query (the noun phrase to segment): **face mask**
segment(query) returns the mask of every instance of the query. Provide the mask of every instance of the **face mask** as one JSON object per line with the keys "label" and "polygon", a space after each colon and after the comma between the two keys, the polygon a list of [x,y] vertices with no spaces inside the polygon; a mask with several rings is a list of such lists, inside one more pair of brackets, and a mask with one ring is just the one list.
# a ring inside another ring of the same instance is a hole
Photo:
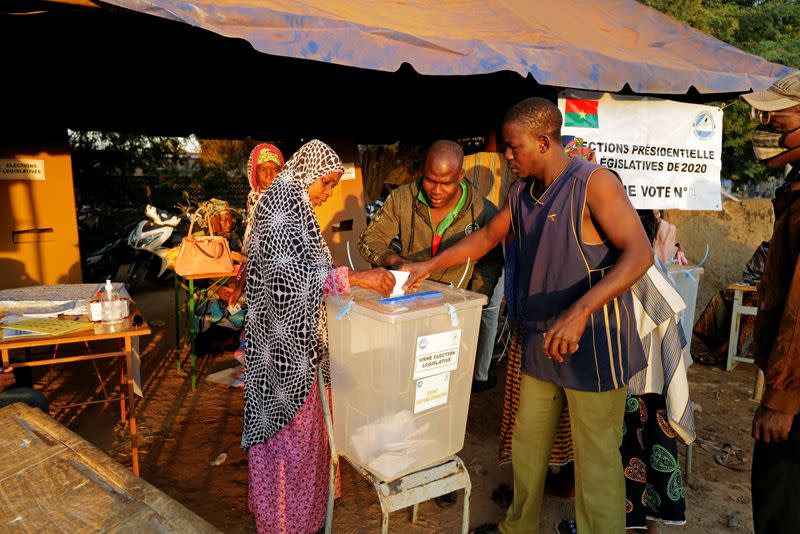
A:
{"label": "face mask", "polygon": [[795,129],[788,132],[779,132],[771,130],[764,126],[759,126],[754,131],[752,137],[752,144],[756,158],[761,161],[766,161],[781,155],[788,150],[796,148],[796,146],[788,146],[787,141],[787,137],[797,132],[800,128]]}

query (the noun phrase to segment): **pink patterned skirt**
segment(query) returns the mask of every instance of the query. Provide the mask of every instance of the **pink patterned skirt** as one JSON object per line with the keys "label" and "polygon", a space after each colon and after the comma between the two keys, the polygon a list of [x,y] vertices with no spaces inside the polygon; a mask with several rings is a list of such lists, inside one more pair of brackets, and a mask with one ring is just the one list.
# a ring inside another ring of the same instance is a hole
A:
{"label": "pink patterned skirt", "polygon": [[[316,379],[306,401],[292,421],[267,441],[250,447],[248,453],[249,475],[249,509],[254,516],[259,534],[311,534],[324,527],[328,494],[330,454],[322,404]],[[336,494],[339,494],[339,481],[337,476]]]}

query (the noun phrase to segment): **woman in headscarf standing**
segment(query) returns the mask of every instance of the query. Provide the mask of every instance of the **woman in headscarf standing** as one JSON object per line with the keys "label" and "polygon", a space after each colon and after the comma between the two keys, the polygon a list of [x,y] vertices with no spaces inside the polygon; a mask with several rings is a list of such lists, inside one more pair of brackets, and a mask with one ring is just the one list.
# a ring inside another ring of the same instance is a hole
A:
{"label": "woman in headscarf standing", "polygon": [[249,238],[246,295],[248,310],[245,322],[246,340],[246,374],[243,447],[248,450],[249,472],[249,508],[255,517],[259,533],[301,534],[314,533],[324,525],[328,487],[329,451],[320,395],[316,383],[318,365],[327,365],[328,343],[323,297],[329,294],[349,292],[350,285],[358,285],[388,295],[394,286],[394,277],[383,268],[351,272],[345,267],[335,268],[328,248],[322,236],[313,208],[325,202],[341,177],[343,168],[340,158],[329,146],[316,139],[300,148],[285,165],[265,195],[255,205]]}
{"label": "woman in headscarf standing", "polygon": [[247,168],[247,173],[250,190],[247,197],[244,245],[243,249],[246,250],[248,240],[255,207],[258,201],[277,176],[285,161],[281,151],[276,146],[266,143],[260,143],[253,148],[248,159]]}
{"label": "woman in headscarf standing", "polygon": [[[285,161],[282,153],[276,146],[266,143],[260,143],[251,150],[247,163],[246,172],[250,189],[247,198],[246,210],[243,223],[245,227],[241,251],[246,254],[255,208],[258,201],[275,179]],[[238,305],[244,291],[246,278],[246,255],[244,255],[245,262],[241,264],[238,274],[231,289],[223,288],[217,293],[226,300],[228,305],[232,307]],[[240,388],[244,387],[244,371],[245,355],[244,346],[245,332],[243,328],[240,337],[239,348],[234,352],[234,356],[241,365],[230,386]]]}

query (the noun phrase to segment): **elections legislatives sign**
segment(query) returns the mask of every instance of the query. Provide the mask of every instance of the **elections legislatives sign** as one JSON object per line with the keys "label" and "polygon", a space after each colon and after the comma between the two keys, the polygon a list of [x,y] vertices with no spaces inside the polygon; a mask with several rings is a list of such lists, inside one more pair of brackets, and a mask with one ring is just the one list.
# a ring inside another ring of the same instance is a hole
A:
{"label": "elections legislatives sign", "polygon": [[675,102],[656,98],[612,95],[607,93],[568,90],[562,92],[559,98],[559,107],[565,120],[561,135],[579,137],[596,153],[597,163],[616,171],[622,179],[627,194],[636,209],[721,210],[721,188],[720,184],[723,111],[717,107]]}

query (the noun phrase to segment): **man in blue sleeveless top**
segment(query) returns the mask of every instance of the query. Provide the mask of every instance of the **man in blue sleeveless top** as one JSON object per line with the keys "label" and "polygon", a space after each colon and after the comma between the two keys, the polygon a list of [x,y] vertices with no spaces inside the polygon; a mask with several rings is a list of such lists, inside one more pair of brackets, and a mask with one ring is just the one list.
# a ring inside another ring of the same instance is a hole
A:
{"label": "man in blue sleeveless top", "polygon": [[499,525],[486,525],[475,532],[538,533],[541,503],[550,450],[565,398],[570,410],[575,459],[577,529],[582,534],[601,533],[617,534],[625,531],[625,489],[620,452],[627,380],[647,365],[636,330],[630,288],[652,265],[652,253],[645,233],[616,173],[583,159],[566,156],[561,145],[562,114],[551,101],[531,97],[511,107],[504,120],[505,157],[519,180],[510,188],[507,205],[486,226],[430,260],[404,268],[411,271],[407,288],[434,271],[483,256],[507,236],[513,237],[507,248],[506,276],[511,279],[506,301],[520,332],[523,348],[519,400],[512,440],[512,462],[514,473],[514,497],[505,520]]}

